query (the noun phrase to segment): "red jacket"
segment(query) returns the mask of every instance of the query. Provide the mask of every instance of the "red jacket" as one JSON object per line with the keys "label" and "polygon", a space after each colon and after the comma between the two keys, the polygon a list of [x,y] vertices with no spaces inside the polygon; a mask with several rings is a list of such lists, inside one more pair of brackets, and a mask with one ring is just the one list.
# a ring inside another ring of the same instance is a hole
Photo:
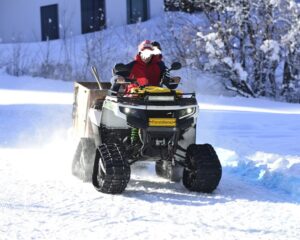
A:
{"label": "red jacket", "polygon": [[158,86],[160,82],[162,75],[162,73],[165,67],[164,63],[162,62],[160,57],[158,56],[153,56],[150,62],[146,64],[142,60],[139,54],[138,56],[137,54],[136,59],[133,63],[129,78],[134,79],[136,79],[139,85],[142,86],[149,85],[154,86]]}

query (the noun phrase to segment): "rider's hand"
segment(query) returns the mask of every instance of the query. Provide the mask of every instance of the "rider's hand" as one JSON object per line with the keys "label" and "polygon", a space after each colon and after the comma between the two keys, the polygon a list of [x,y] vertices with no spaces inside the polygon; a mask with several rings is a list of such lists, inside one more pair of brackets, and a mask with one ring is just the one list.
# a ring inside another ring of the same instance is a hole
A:
{"label": "rider's hand", "polygon": [[117,76],[116,81],[117,84],[124,84],[126,82],[124,77],[120,76]]}

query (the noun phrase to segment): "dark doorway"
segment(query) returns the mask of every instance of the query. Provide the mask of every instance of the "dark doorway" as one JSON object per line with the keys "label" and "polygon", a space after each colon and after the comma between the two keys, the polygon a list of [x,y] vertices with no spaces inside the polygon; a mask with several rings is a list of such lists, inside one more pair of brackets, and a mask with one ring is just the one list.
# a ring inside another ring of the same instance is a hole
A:
{"label": "dark doorway", "polygon": [[81,8],[82,28],[82,33],[87,33],[101,30],[105,28],[105,0],[81,0]]}
{"label": "dark doorway", "polygon": [[41,7],[41,25],[42,37],[42,41],[57,39],[59,38],[58,18],[58,5],[56,4],[52,5],[50,5]]}
{"label": "dark doorway", "polygon": [[127,0],[127,7],[128,23],[135,23],[148,20],[148,0]]}

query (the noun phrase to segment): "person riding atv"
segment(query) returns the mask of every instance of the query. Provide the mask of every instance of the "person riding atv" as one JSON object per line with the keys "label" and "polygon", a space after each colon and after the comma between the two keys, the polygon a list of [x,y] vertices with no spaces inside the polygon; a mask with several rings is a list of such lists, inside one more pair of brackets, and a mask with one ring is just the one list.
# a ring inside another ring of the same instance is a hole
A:
{"label": "person riding atv", "polygon": [[[127,79],[135,80],[132,84],[128,85],[125,92],[130,92],[130,89],[140,86],[159,86],[164,85],[171,89],[176,89],[180,80],[179,77],[170,78],[168,73],[167,68],[162,60],[161,48],[159,42],[152,42],[149,40],[145,40],[139,44],[138,49],[138,53],[135,58],[135,60],[125,65],[121,64],[116,64],[113,70],[114,75],[112,79],[112,90],[118,92],[120,88],[120,84]],[[120,68],[120,65],[124,65],[123,66],[124,71],[119,71],[116,69]]]}

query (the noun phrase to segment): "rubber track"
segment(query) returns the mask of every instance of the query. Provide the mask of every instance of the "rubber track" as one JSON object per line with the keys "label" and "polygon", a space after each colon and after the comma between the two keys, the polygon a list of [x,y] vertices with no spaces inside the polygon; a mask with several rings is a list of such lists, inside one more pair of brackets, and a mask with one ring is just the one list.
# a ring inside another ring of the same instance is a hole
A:
{"label": "rubber track", "polygon": [[183,183],[189,190],[199,192],[204,192],[209,193],[215,190],[219,183],[222,175],[222,168],[220,162],[216,153],[214,149],[210,144],[206,144],[200,145],[192,144],[194,145],[189,146],[187,150],[187,163],[189,167],[184,169],[183,178]]}
{"label": "rubber track", "polygon": [[[125,190],[130,178],[130,167],[127,160],[124,158],[122,156],[117,145],[115,144],[102,144],[97,150],[95,160],[92,179],[93,184],[97,191],[114,194],[121,193]],[[100,163],[100,159],[104,160],[103,161],[103,165],[107,173],[101,171]]]}

